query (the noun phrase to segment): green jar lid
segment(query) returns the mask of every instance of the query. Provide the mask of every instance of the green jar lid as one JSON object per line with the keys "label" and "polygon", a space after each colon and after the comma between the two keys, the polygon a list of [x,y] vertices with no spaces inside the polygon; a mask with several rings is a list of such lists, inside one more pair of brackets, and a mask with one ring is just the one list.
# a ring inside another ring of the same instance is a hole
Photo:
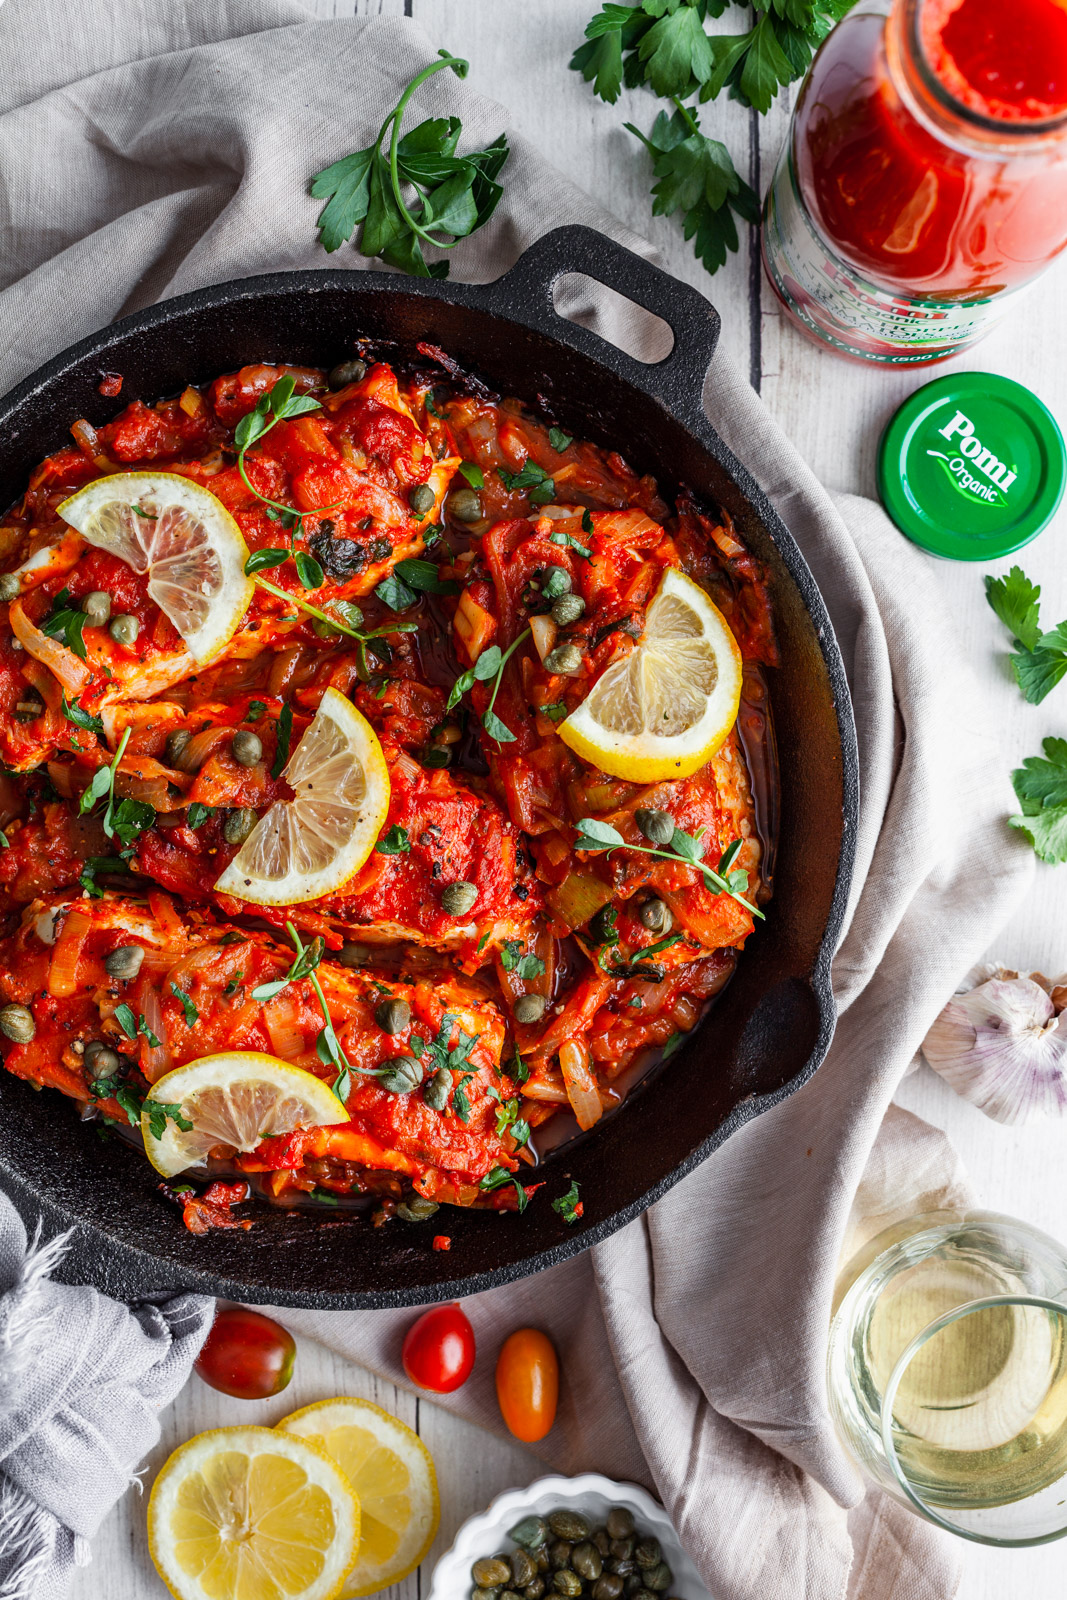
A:
{"label": "green jar lid", "polygon": [[912,541],[936,555],[957,560],[984,561],[1012,554],[1038,535],[1056,513],[1067,479],[1067,454],[1061,432],[1049,409],[1025,386],[995,373],[973,372],[944,376],[921,387],[896,411],[881,440],[878,464],[879,495],[894,522]]}

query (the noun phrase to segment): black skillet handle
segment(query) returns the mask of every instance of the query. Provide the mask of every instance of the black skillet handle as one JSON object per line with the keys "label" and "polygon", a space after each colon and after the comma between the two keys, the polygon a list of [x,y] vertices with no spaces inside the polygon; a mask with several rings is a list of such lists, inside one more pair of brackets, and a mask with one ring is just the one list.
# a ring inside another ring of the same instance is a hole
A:
{"label": "black skillet handle", "polygon": [[[717,344],[721,324],[718,312],[698,291],[679,281],[600,232],[580,225],[567,225],[551,231],[528,248],[506,275],[491,286],[495,307],[507,315],[589,355],[647,391],[650,387],[674,416],[706,424],[702,401],[704,380]],[[674,335],[672,352],[660,362],[648,363],[635,359],[594,332],[559,315],[553,302],[554,285],[567,273],[583,273],[666,321]]]}

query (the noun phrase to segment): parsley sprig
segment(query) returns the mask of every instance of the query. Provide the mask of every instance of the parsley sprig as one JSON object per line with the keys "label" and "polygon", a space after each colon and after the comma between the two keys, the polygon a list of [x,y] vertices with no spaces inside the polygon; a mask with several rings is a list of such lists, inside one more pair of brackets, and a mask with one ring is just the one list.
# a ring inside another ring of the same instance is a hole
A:
{"label": "parsley sprig", "polygon": [[628,843],[613,826],[595,818],[583,818],[576,825],[576,848],[584,851],[609,853],[620,848],[667,860],[680,860],[702,872],[708,885],[714,892],[729,895],[759,920],[765,920],[764,914],[742,894],[748,889],[748,873],[743,869],[730,870],[741,848],[741,839],[735,839],[727,846],[714,869],[704,860],[705,845],[701,839],[702,829],[694,836],[676,827],[669,844],[664,848]]}
{"label": "parsley sprig", "polygon": [[495,645],[488,646],[480,653],[474,666],[460,675],[454,683],[447,702],[447,709],[451,710],[476,681],[493,683],[489,703],[481,718],[482,725],[488,735],[498,743],[514,742],[516,736],[493,711],[507,662],[524,640],[530,636],[531,629],[525,628],[504,653]]}
{"label": "parsley sprig", "polygon": [[[359,248],[364,256],[375,257],[418,277],[446,278],[448,262],[425,263],[423,244],[447,251],[488,222],[503,192],[496,180],[510,152],[503,133],[484,150],[461,156],[456,153],[463,125],[456,116],[427,119],[401,138],[401,126],[410,100],[421,85],[437,73],[449,68],[462,80],[470,64],[442,49],[437,60],[411,80],[370,146],[345,157],[320,172],[311,182],[311,195],[328,200],[318,219],[321,243],[328,252],[335,251],[362,226]],[[405,187],[415,195],[408,203]],[[381,148],[388,135],[388,154]]]}
{"label": "parsley sprig", "polygon": [[654,163],[654,214],[683,213],[684,234],[709,272],[714,272],[739,245],[734,214],[753,224],[759,219],[758,198],[739,176],[726,146],[701,133],[695,108],[684,101],[708,102],[728,88],[731,97],[765,114],[779,89],[802,75],[819,43],[855,0],[757,0],[749,27],[742,33],[708,35],[706,18],[721,16],[730,0],[647,0],[624,4],[607,2],[585,28],[586,41],[575,52],[570,63],[606,102],[615,103],[622,88],[646,87],[671,104],[672,113],[660,112],[648,137],[629,122],[625,126],[645,144]]}
{"label": "parsley sprig", "polygon": [[1021,814],[1012,816],[1008,821],[1029,838],[1038,856],[1050,864],[1067,863],[1067,739],[1050,737],[1043,741],[1044,757],[1029,757],[1012,775],[1013,785],[1021,807]]}
{"label": "parsley sprig", "polygon": [[529,1198],[518,1176],[502,1166],[496,1166],[481,1179],[480,1188],[484,1191],[494,1191],[510,1183],[515,1187],[519,1214],[524,1212],[529,1202]]}
{"label": "parsley sprig", "polygon": [[1067,620],[1048,632],[1042,632],[1039,618],[1040,586],[1033,584],[1018,566],[1013,566],[1005,578],[985,577],[986,596],[992,609],[1014,636],[1012,664],[1016,679],[1024,697],[1030,704],[1039,704],[1067,674]]}

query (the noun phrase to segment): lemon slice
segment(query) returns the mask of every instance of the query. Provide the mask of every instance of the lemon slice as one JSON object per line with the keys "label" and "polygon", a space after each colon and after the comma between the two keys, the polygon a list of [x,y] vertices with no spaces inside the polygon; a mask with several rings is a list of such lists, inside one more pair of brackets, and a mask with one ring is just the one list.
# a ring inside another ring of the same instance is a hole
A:
{"label": "lemon slice", "polygon": [[177,474],[158,472],[117,473],[94,481],[58,506],[59,515],[89,543],[114,554],[140,574],[149,574],[148,594],[174,625],[192,655],[201,664],[216,655],[233,635],[250,603],[255,585],[243,570],[250,555],[237,522],[220,501],[205,488]]}
{"label": "lemon slice", "polygon": [[312,1444],[263,1426],[221,1428],[197,1435],[171,1455],[155,1480],[148,1506],[149,1551],[158,1573],[178,1600],[333,1600],[340,1592],[359,1547],[360,1512],[357,1498],[333,1459]]}
{"label": "lemon slice", "polygon": [[667,569],[647,612],[643,641],[629,656],[608,668],[579,707],[559,727],[560,738],[581,758],[608,774],[639,783],[688,776],[705,763],[722,746],[737,718],[742,680],[742,658],[726,619],[699,586],[675,568]]}
{"label": "lemon slice", "polygon": [[337,690],[327,687],[315,717],[301,739],[282,775],[295,792],[293,801],[276,801],[261,819],[215,885],[215,890],[255,904],[276,906],[300,903],[334,893],[362,866],[370,854],[388,812],[390,791],[388,770],[377,736],[362,714]]}
{"label": "lemon slice", "polygon": [[437,1482],[433,1462],[423,1442],[411,1429],[372,1403],[352,1398],[337,1398],[304,1407],[276,1424],[285,1434],[307,1440],[326,1451],[340,1466],[359,1498],[361,1509],[361,1541],[358,1559],[342,1590],[345,1599],[370,1594],[404,1578],[424,1559],[435,1537],[440,1517]]}
{"label": "lemon slice", "polygon": [[[289,1133],[298,1128],[335,1125],[349,1121],[349,1114],[332,1090],[313,1074],[259,1051],[232,1051],[196,1059],[164,1075],[152,1086],[142,1108],[141,1127],[146,1153],[157,1170],[168,1178],[203,1160],[210,1148],[222,1144],[246,1153],[267,1137]],[[180,1107],[181,1122],[172,1108]]]}

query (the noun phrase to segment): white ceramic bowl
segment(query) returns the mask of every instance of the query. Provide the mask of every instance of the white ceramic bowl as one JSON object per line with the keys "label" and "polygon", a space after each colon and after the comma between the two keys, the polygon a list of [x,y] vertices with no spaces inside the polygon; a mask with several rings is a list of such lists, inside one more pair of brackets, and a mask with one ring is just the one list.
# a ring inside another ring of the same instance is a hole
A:
{"label": "white ceramic bowl", "polygon": [[635,1485],[615,1482],[600,1474],[590,1473],[574,1477],[550,1476],[537,1480],[526,1488],[510,1490],[498,1496],[484,1511],[468,1519],[460,1528],[450,1549],[440,1558],[434,1570],[428,1600],[468,1600],[472,1586],[471,1567],[476,1560],[515,1548],[507,1532],[528,1514],[542,1515],[556,1508],[572,1509],[589,1515],[595,1522],[602,1522],[612,1505],[631,1509],[640,1533],[656,1536],[673,1575],[670,1595],[680,1600],[712,1600],[692,1561],[685,1552],[664,1509],[643,1489]]}

